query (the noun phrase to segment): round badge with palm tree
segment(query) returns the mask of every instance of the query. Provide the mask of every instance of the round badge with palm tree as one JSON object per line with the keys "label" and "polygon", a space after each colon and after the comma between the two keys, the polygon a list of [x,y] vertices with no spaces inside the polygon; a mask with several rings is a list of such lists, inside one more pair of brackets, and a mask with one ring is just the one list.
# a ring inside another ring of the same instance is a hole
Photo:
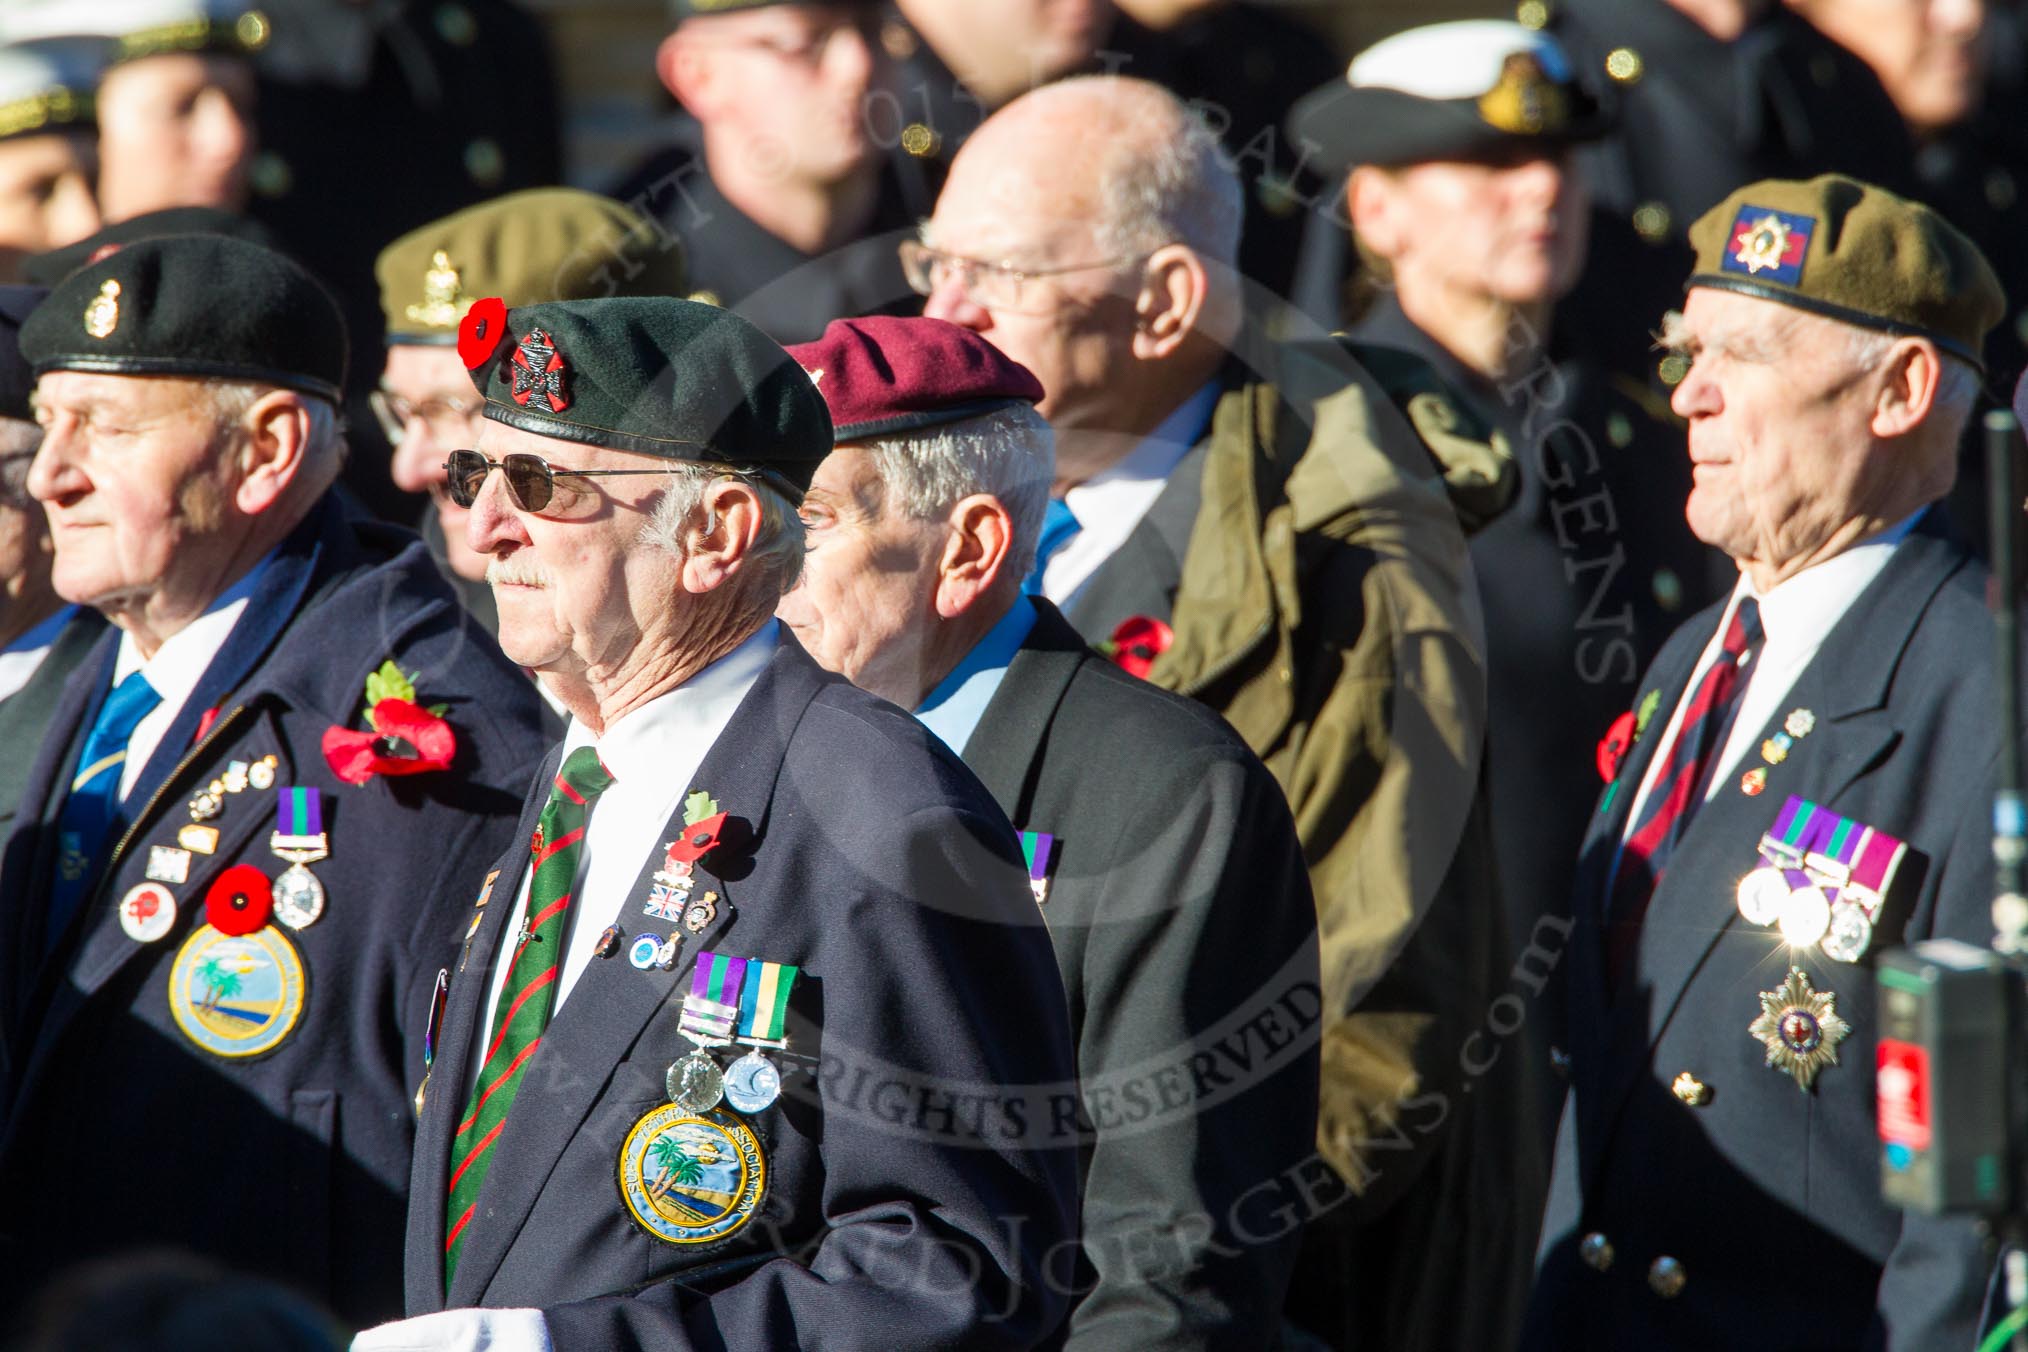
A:
{"label": "round badge with palm tree", "polygon": [[200,1048],[221,1058],[242,1059],[261,1055],[276,1048],[297,1026],[304,1003],[306,979],[303,964],[291,943],[272,924],[247,934],[227,934],[208,924],[199,926],[184,944],[172,967],[169,980],[169,1002],[172,1014],[183,1033]]}
{"label": "round badge with palm tree", "polygon": [[674,1104],[665,1104],[642,1117],[629,1132],[620,1152],[618,1173],[621,1192],[634,1219],[653,1236],[675,1245],[714,1242],[733,1234],[749,1221],[765,1195],[766,1161],[757,1136],[742,1120],[716,1110],[693,1116]]}

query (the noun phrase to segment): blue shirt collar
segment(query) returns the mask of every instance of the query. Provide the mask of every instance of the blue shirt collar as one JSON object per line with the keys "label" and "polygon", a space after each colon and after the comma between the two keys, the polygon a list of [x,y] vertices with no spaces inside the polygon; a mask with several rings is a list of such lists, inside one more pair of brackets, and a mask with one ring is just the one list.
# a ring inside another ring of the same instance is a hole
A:
{"label": "blue shirt collar", "polygon": [[961,754],[1004,677],[1008,667],[1031,630],[1037,614],[1027,596],[1019,596],[1006,613],[925,698],[914,712],[917,718],[953,750]]}

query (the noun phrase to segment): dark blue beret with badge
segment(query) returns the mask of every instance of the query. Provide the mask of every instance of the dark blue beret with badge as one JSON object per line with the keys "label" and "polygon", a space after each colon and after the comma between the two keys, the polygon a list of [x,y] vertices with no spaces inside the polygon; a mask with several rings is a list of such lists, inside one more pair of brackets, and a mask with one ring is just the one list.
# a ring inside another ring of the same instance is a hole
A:
{"label": "dark blue beret with badge", "polygon": [[20,348],[36,376],[59,370],[137,376],[179,376],[260,382],[335,401],[343,388],[348,350],[344,320],[334,297],[306,270],[280,253],[244,241],[211,234],[142,239],[76,271],[55,287],[22,328]]}
{"label": "dark blue beret with badge", "polygon": [[799,501],[833,442],[830,414],[809,376],[779,345],[746,320],[715,306],[667,297],[615,297],[535,304],[509,310],[497,297],[476,302],[459,325],[458,350],[484,400],[485,417],[532,434],[590,445],[756,473]]}

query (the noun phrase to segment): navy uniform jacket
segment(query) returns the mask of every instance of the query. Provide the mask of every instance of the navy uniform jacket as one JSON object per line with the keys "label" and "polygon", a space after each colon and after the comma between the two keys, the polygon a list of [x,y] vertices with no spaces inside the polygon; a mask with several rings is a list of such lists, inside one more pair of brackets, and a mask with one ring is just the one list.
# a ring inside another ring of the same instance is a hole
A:
{"label": "navy uniform jacket", "polygon": [[[1984,573],[1931,510],[1838,623],[1764,732],[1770,737],[1798,707],[1816,716],[1755,797],[1741,791],[1742,774],[1763,759],[1753,750],[1691,821],[1651,902],[1640,933],[1634,978],[1607,1000],[1600,914],[1606,874],[1637,789],[1723,609],[1715,606],[1686,624],[1662,651],[1642,688],[1661,698],[1588,839],[1579,875],[1576,924],[1565,959],[1572,1071],[1524,1346],[1536,1352],[1634,1348],[1843,1349],[1969,1347],[1989,1266],[1967,1224],[1905,1215],[1881,1202],[1875,1121],[1873,961],[1885,947],[1943,935],[1985,946],[1991,940],[1990,802],[1997,749]],[[1887,898],[1872,946],[1855,966],[1810,951],[1797,957],[1813,989],[1830,992],[1852,1030],[1807,1093],[1773,1067],[1748,1029],[1790,966],[1778,933],[1738,916],[1736,886],[1758,861],[1756,847],[1791,793],[1906,841],[1911,852]],[[1673,1297],[1657,1293],[1650,1269],[1666,1255],[1686,1279]],[[1612,1247],[1604,1270],[1580,1258],[1582,1238],[1596,1232]],[[1683,1072],[1709,1088],[1701,1106],[1671,1091]]]}
{"label": "navy uniform jacket", "polygon": [[[696,893],[716,891],[715,918],[685,939],[673,971],[635,969],[625,955],[592,962],[547,1028],[499,1134],[447,1297],[443,1261],[451,1141],[466,1098],[489,978],[559,752],[530,791],[514,846],[494,863],[497,903],[482,906],[452,991],[417,1143],[407,1241],[407,1304],[410,1315],[471,1306],[541,1308],[558,1349],[905,1347],[1029,1348],[1049,1336],[1065,1315],[1076,1229],[1074,1126],[1056,1127],[1049,1107],[1075,1090],[1063,993],[1006,821],[959,761],[908,715],[821,669],[787,635],[699,768],[690,789],[710,793],[729,817],[724,842],[696,865]],[[797,965],[781,1099],[745,1121],[765,1152],[765,1188],[746,1224],[714,1242],[676,1244],[652,1235],[631,1217],[617,1181],[621,1149],[635,1123],[667,1103],[665,1068],[692,1050],[677,1028],[698,951]],[[677,928],[642,914],[663,851],[652,850],[627,898],[585,899],[602,916],[614,902],[628,936]]]}
{"label": "navy uniform jacket", "polygon": [[1205,707],[1146,684],[1094,654],[1050,603],[1035,597],[1039,615],[963,752],[1017,827],[1051,833],[1056,847],[1042,910],[1070,1004],[1086,1126],[1080,1150],[1087,1270],[1071,1325],[1071,1349],[1239,1349],[1272,1347],[1297,1243],[1298,1170],[1327,1170],[1314,1154],[1319,993],[1315,908],[1293,821],[1274,778],[1231,729]]}
{"label": "navy uniform jacket", "polygon": [[58,633],[47,654],[21,689],[0,702],[0,746],[8,753],[0,763],[0,849],[4,849],[7,834],[11,831],[19,796],[33,767],[33,756],[79,664],[90,655],[106,625],[99,613],[80,607]]}
{"label": "navy uniform jacket", "polygon": [[[45,962],[42,933],[62,790],[111,677],[118,636],[108,632],[57,710],[28,784],[0,878],[0,1197],[0,1308],[14,1308],[65,1265],[142,1245],[175,1245],[301,1287],[346,1318],[366,1323],[399,1312],[402,1197],[413,1142],[413,1091],[423,1072],[422,1031],[437,971],[452,959],[465,878],[502,847],[540,746],[534,689],[458,609],[419,542],[405,532],[351,519],[328,497],[273,556],[241,618],[126,799],[134,825]],[[152,846],[175,845],[191,799],[229,766],[276,755],[275,784],[319,787],[332,856],[310,867],[329,894],[323,918],[287,938],[302,959],[306,992],[298,1027],[265,1057],[231,1061],[199,1049],[171,1017],[171,963],[203,917],[206,888],[228,866],[246,862],[274,878],[287,865],[269,852],[277,815],[274,790],[227,795],[215,854],[193,854],[171,933],[146,946],[125,936],[116,903],[145,876]],[[319,743],[330,725],[360,726],[365,676],[390,657],[416,678],[421,701],[446,703],[459,748],[451,770],[349,786],[329,773]],[[210,708],[221,710],[201,738],[197,730]]]}

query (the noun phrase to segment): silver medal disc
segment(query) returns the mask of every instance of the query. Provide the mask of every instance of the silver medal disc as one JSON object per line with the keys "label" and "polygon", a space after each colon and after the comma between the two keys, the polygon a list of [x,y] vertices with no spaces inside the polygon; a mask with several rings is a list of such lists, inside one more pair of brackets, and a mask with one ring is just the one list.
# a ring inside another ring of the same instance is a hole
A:
{"label": "silver medal disc", "polygon": [[1830,922],[1829,903],[1822,889],[1815,886],[1804,886],[1791,892],[1782,907],[1779,925],[1784,938],[1792,947],[1800,949],[1812,947],[1824,937]]}
{"label": "silver medal disc", "polygon": [[724,1078],[715,1060],[700,1048],[668,1067],[665,1079],[665,1086],[670,1102],[691,1116],[701,1114],[717,1106],[724,1096]]}
{"label": "silver medal disc", "polygon": [[763,1111],[778,1099],[781,1089],[780,1071],[757,1049],[734,1061],[725,1073],[723,1091],[726,1101],[739,1112],[750,1115]]}
{"label": "silver medal disc", "polygon": [[1835,960],[1849,963],[1858,961],[1870,944],[1873,934],[1873,924],[1863,907],[1853,903],[1841,901],[1832,906],[1828,931],[1822,942],[1823,953]]}
{"label": "silver medal disc", "polygon": [[1780,869],[1763,867],[1752,871],[1740,882],[1737,892],[1737,901],[1740,914],[1751,923],[1762,925],[1774,923],[1779,917],[1792,889]]}
{"label": "silver medal disc", "polygon": [[317,921],[323,913],[326,901],[325,891],[321,883],[309,869],[300,864],[293,864],[275,879],[273,887],[273,913],[276,919],[293,930],[302,930]]}

